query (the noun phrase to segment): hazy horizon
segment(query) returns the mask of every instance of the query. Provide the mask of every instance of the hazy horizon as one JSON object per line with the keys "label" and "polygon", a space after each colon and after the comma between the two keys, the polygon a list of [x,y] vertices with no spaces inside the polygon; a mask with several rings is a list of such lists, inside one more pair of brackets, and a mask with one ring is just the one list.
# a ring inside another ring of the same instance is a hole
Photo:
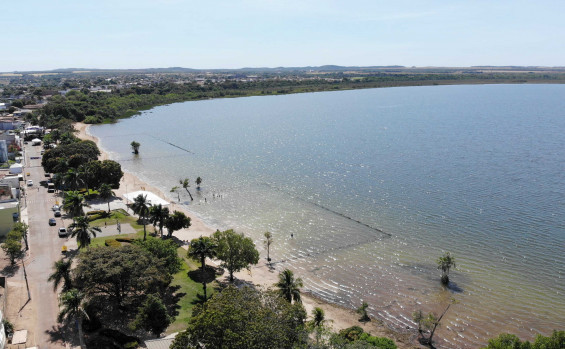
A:
{"label": "hazy horizon", "polygon": [[5,18],[6,27],[15,29],[3,39],[6,50],[0,71],[41,71],[74,67],[85,69],[147,69],[151,67],[195,67],[199,69],[238,69],[244,67],[297,67],[326,65],[329,61],[338,66],[382,66],[399,65],[407,67],[534,66],[548,67],[563,66],[565,61],[565,46],[557,44],[565,38],[565,25],[560,17],[565,10],[565,3],[557,1],[529,2],[502,1],[494,3],[482,0],[466,3],[455,3],[445,0],[437,0],[424,3],[409,1],[394,2],[355,0],[345,5],[338,1],[315,0],[304,2],[294,0],[282,2],[267,0],[217,1],[213,3],[193,3],[179,0],[101,1],[85,3],[60,2],[56,3],[32,0],[10,4],[10,15]]}

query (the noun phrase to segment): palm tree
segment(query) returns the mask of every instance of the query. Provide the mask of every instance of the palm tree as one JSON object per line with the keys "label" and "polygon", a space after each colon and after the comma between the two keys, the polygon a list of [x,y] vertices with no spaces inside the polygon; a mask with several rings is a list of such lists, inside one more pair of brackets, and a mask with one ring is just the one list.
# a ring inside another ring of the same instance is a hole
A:
{"label": "palm tree", "polygon": [[147,200],[147,195],[145,195],[139,194],[134,200],[132,207],[133,212],[139,215],[142,221],[144,229],[144,242],[146,239],[146,219],[149,215],[149,209],[150,205]]}
{"label": "palm tree", "polygon": [[274,285],[279,288],[280,295],[286,299],[290,303],[292,303],[293,299],[296,303],[301,301],[300,292],[300,288],[304,286],[301,278],[294,279],[294,275],[292,271],[288,269],[284,269],[279,275],[279,281]]}
{"label": "palm tree", "polygon": [[151,206],[149,214],[150,222],[155,226],[156,224],[159,228],[160,234],[162,238],[163,235],[163,228],[167,219],[169,215],[169,209],[166,207],[164,207],[161,204],[157,205]]}
{"label": "palm tree", "polygon": [[442,274],[441,281],[443,285],[447,285],[449,282],[449,272],[451,267],[456,267],[455,262],[455,260],[453,256],[451,256],[449,252],[445,252],[443,256],[439,257],[437,261],[438,266],[439,267],[437,268],[442,270]]}
{"label": "palm tree", "polygon": [[83,207],[87,205],[84,196],[77,191],[66,191],[64,194],[63,209],[73,217],[77,216],[81,216],[84,214]]}
{"label": "palm tree", "polygon": [[172,193],[176,193],[178,198],[178,202],[180,202],[180,196],[179,189],[181,189],[177,186],[175,186],[169,191]]}
{"label": "palm tree", "polygon": [[189,258],[196,260],[200,260],[201,264],[201,277],[203,286],[204,302],[207,298],[206,280],[205,271],[205,258],[214,258],[216,255],[216,250],[217,246],[211,238],[201,236],[200,238],[192,240],[187,254]]}
{"label": "palm tree", "polygon": [[78,170],[70,168],[65,174],[63,180],[66,187],[68,186],[71,190],[76,190],[81,186],[79,185],[84,184],[83,176],[82,175]]}
{"label": "palm tree", "polygon": [[88,319],[88,316],[83,306],[83,302],[84,296],[79,290],[75,289],[71,289],[61,295],[60,300],[60,307],[62,307],[58,315],[57,320],[61,323],[66,320],[68,321],[75,320],[78,329],[79,337],[81,344],[81,348],[84,347],[82,330],[81,321],[83,319]]}
{"label": "palm tree", "polygon": [[197,186],[197,189],[200,190],[200,185],[202,182],[202,181],[201,177],[197,177],[196,181],[195,182]]}
{"label": "palm tree", "polygon": [[100,186],[99,190],[99,194],[102,199],[107,201],[108,205],[108,213],[110,213],[110,201],[109,199],[116,195],[115,194],[112,190],[111,186],[105,183],[104,183]]}
{"label": "palm tree", "polygon": [[317,307],[312,310],[312,314],[313,318],[310,324],[315,330],[316,332],[316,344],[319,344],[319,340],[321,336],[322,331],[325,321],[325,315],[324,310],[318,307]]}
{"label": "palm tree", "polygon": [[102,230],[98,227],[90,227],[89,219],[85,216],[78,216],[75,220],[69,227],[73,231],[71,233],[71,237],[76,237],[79,248],[83,248],[88,246],[91,241],[91,235],[96,238],[96,233]]}
{"label": "palm tree", "polygon": [[134,154],[139,154],[139,151],[140,143],[136,142],[137,141],[132,141],[130,144],[134,152]]}
{"label": "palm tree", "polygon": [[267,248],[267,260],[269,263],[269,265],[271,261],[270,254],[270,246],[273,242],[273,240],[272,233],[268,232],[265,232],[264,235],[265,238],[264,243]]}
{"label": "palm tree", "polygon": [[192,240],[188,251],[188,257],[201,262],[201,268],[203,272],[205,269],[205,258],[214,258],[216,255],[216,250],[217,246],[211,238],[201,236],[200,238]]}
{"label": "palm tree", "polygon": [[190,182],[188,178],[183,179],[179,180],[179,185],[180,183],[185,190],[186,190],[189,195],[191,199],[192,202],[193,200],[193,198],[189,190],[188,189],[190,186]]}
{"label": "palm tree", "polygon": [[64,184],[64,178],[63,174],[59,173],[52,175],[52,180],[56,190],[58,191],[60,187]]}
{"label": "palm tree", "polygon": [[62,292],[69,291],[72,287],[71,273],[72,261],[71,259],[65,260],[66,259],[61,259],[55,262],[53,268],[53,273],[49,276],[48,281],[53,281],[54,291],[56,291],[62,280],[63,284]]}

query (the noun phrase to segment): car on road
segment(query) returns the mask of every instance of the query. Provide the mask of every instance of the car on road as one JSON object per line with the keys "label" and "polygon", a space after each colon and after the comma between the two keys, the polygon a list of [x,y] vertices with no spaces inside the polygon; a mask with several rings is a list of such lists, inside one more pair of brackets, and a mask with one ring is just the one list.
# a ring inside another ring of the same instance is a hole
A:
{"label": "car on road", "polygon": [[33,180],[28,180],[27,182],[27,186],[33,186]]}
{"label": "car on road", "polygon": [[58,211],[62,208],[58,205],[53,205],[52,208],[53,211]]}
{"label": "car on road", "polygon": [[49,173],[45,173],[45,177],[51,177],[51,174]]}
{"label": "car on road", "polygon": [[62,227],[60,229],[59,227],[58,233],[59,237],[66,237],[68,233],[66,229],[67,228]]}
{"label": "car on road", "polygon": [[61,217],[61,213],[60,210],[56,210],[54,213],[54,217]]}
{"label": "car on road", "polygon": [[56,221],[55,218],[50,218],[49,221],[49,225],[51,226],[56,225]]}

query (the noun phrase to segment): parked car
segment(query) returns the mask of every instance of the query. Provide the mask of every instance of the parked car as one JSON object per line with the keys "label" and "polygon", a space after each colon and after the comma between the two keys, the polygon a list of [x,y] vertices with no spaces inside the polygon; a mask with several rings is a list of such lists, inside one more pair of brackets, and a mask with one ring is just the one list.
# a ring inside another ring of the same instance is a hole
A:
{"label": "parked car", "polygon": [[27,182],[27,186],[33,186],[33,180],[28,180]]}
{"label": "parked car", "polygon": [[52,208],[53,211],[60,211],[61,207],[58,205],[53,205]]}
{"label": "parked car", "polygon": [[56,225],[56,221],[55,218],[50,218],[49,221],[49,225],[51,226]]}
{"label": "parked car", "polygon": [[57,209],[54,213],[54,216],[57,217],[61,217],[61,212],[58,210]]}
{"label": "parked car", "polygon": [[45,173],[45,177],[51,177],[51,174],[49,173]]}
{"label": "parked car", "polygon": [[67,236],[67,232],[66,228],[62,227],[60,229],[59,227],[58,233],[59,237],[65,237]]}

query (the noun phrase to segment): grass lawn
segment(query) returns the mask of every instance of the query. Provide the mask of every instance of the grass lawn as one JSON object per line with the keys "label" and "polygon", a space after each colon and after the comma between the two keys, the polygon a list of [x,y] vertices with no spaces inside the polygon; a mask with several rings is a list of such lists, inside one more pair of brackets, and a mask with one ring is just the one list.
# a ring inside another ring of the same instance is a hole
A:
{"label": "grass lawn", "polygon": [[[188,272],[199,268],[200,264],[192,260],[187,257],[187,251],[183,248],[179,246],[178,254],[184,261],[182,268],[179,272],[175,274],[171,285],[180,287],[176,292],[185,294],[178,302],[179,307],[178,314],[173,323],[167,328],[166,333],[168,334],[184,330],[187,326],[188,321],[191,317],[192,309],[194,306],[193,302],[197,299],[197,295],[199,292],[202,296],[202,284],[194,281],[188,276]],[[214,282],[207,285],[207,297],[210,297],[218,283]]]}

